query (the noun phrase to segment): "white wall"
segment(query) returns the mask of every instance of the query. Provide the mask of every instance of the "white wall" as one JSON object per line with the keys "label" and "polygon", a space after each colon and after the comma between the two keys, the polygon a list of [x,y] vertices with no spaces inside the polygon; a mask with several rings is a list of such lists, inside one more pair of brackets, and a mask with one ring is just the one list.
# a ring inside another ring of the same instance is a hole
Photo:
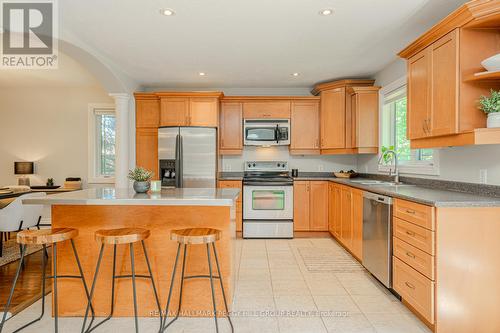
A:
{"label": "white wall", "polygon": [[[484,146],[470,146],[443,148],[439,149],[440,172],[439,176],[421,176],[427,178],[434,178],[446,180],[451,180],[467,182],[480,183],[480,170],[483,169],[487,170],[487,184],[500,185],[500,145],[486,145]],[[406,74],[406,66],[404,60],[397,59],[375,75],[376,85],[384,86],[402,77]],[[362,172],[378,173],[377,156],[372,155],[358,156],[358,170]]]}
{"label": "white wall", "polygon": [[36,174],[30,176],[32,185],[37,184],[45,184],[47,178],[54,178],[56,184],[61,185],[67,177],[80,177],[86,181],[88,175],[87,168],[88,155],[87,150],[87,113],[89,103],[113,103],[113,101],[99,85],[74,87],[48,86],[18,87],[1,87],[0,95],[0,185],[8,185],[17,184],[17,179],[13,171],[14,161],[34,161]]}
{"label": "white wall", "polygon": [[258,147],[244,147],[244,151],[242,155],[234,156],[223,156],[221,170],[224,171],[243,171],[244,167],[244,161],[267,160],[289,161],[289,169],[296,168],[300,171],[313,172],[323,171],[327,172],[356,169],[356,157],[353,155],[329,156],[304,156],[290,155],[287,146],[275,146],[270,148]]}

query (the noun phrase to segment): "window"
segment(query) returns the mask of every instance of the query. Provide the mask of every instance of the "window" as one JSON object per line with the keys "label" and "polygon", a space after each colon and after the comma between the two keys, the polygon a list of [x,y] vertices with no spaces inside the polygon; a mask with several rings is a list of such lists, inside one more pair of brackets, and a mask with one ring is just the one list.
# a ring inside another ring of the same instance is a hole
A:
{"label": "window", "polygon": [[[433,149],[410,149],[410,142],[407,138],[407,99],[406,78],[403,78],[386,87],[381,90],[381,154],[388,149],[394,149],[398,155],[399,168],[401,172],[417,174],[431,174],[435,175],[439,174],[438,161],[438,151]],[[379,166],[379,171],[389,171],[389,169],[394,168],[391,154],[388,157],[382,160]]]}
{"label": "window", "polygon": [[113,183],[115,170],[115,148],[116,126],[114,109],[114,105],[100,104],[89,105],[89,116],[88,120],[89,128],[89,183]]}

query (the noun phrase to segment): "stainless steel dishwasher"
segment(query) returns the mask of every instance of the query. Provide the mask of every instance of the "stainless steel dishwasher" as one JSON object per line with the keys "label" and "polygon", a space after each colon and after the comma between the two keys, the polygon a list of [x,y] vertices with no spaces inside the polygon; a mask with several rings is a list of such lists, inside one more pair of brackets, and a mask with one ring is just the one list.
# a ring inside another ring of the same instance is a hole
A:
{"label": "stainless steel dishwasher", "polygon": [[364,192],[363,209],[363,256],[362,261],[366,269],[388,288],[392,288],[392,198],[385,196],[369,192]]}

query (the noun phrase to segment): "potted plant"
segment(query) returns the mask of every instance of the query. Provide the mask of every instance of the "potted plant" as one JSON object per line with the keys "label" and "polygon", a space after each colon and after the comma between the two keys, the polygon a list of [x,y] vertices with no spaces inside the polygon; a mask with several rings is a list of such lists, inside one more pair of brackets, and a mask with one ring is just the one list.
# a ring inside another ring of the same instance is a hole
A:
{"label": "potted plant", "polygon": [[141,167],[137,167],[134,169],[129,171],[128,177],[129,179],[134,181],[133,186],[135,192],[139,193],[143,193],[147,192],[150,188],[150,181],[153,176],[153,172],[145,169]]}
{"label": "potted plant", "polygon": [[500,91],[491,90],[491,97],[481,96],[479,103],[479,108],[488,115],[487,122],[487,128],[496,128],[500,127]]}

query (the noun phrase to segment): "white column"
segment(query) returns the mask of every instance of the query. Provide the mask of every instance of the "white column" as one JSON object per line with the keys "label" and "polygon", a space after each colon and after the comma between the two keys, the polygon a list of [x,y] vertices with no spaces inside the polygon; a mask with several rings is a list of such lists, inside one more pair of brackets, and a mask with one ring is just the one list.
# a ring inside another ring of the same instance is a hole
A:
{"label": "white column", "polygon": [[129,159],[129,103],[130,95],[125,93],[111,93],[110,96],[114,98],[115,102],[116,129],[115,166],[115,188],[128,188],[129,182],[127,178]]}

